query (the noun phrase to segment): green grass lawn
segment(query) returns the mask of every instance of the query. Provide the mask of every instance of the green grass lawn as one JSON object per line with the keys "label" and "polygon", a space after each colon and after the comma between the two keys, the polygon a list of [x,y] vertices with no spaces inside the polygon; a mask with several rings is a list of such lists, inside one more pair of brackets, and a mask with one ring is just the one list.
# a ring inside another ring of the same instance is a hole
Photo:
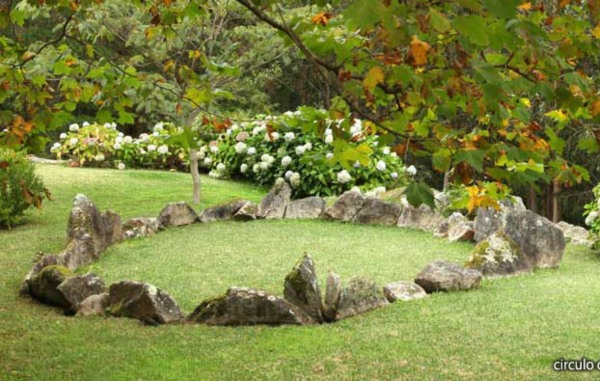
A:
{"label": "green grass lawn", "polygon": [[[227,328],[194,325],[146,327],[134,320],[121,318],[75,318],[63,316],[60,311],[17,296],[18,287],[36,251],[57,252],[64,246],[67,219],[73,195],[82,192],[91,198],[102,209],[114,209],[124,217],[155,216],[166,202],[191,199],[190,175],[164,172],[75,169],[44,165],[38,169],[57,200],[46,203],[43,210],[28,213],[28,224],[0,233],[0,379],[72,380],[293,379],[388,379],[425,380],[471,379],[476,380],[597,378],[600,372],[576,374],[554,373],[551,368],[553,359],[585,357],[600,361],[599,256],[586,249],[569,245],[560,269],[483,283],[481,290],[434,295],[424,300],[397,304],[331,325]],[[339,272],[345,280],[354,275],[366,275],[381,283],[411,279],[429,262],[440,257],[461,262],[469,255],[470,244],[450,244],[422,232],[386,227],[361,226],[315,221],[260,221],[248,223],[223,222],[173,229],[149,238],[125,242],[109,248],[100,261],[89,267],[110,282],[126,279],[147,281],[170,292],[187,314],[204,299],[235,285],[254,287],[281,294],[283,278],[304,252],[313,254],[322,283],[329,269]],[[259,201],[266,190],[244,184],[203,178],[203,203],[198,209],[237,197]]]}

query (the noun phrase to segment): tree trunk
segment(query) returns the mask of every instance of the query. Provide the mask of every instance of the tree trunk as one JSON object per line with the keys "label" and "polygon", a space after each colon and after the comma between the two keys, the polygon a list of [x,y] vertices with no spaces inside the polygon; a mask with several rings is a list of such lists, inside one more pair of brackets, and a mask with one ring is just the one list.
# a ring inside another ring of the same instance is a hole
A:
{"label": "tree trunk", "polygon": [[528,205],[529,203],[529,209],[535,213],[538,213],[537,198],[537,196],[534,185],[530,185],[529,194],[529,200]]}
{"label": "tree trunk", "polygon": [[450,172],[451,171],[447,170],[444,172],[443,187],[442,191],[445,192],[448,190],[450,179]]}
{"label": "tree trunk", "polygon": [[556,223],[560,222],[561,218],[561,214],[559,202],[558,197],[560,193],[561,189],[561,187],[558,181],[554,180],[553,182],[552,203],[552,220],[555,224]]}
{"label": "tree trunk", "polygon": [[552,202],[553,204],[553,183],[550,183],[545,186],[546,191],[544,196],[546,197],[544,198],[545,204],[545,217],[550,220],[553,220],[553,207]]}
{"label": "tree trunk", "polygon": [[190,158],[190,169],[192,177],[193,187],[193,203],[197,205],[200,201],[201,193],[201,186],[199,172],[198,167],[198,163],[197,150],[192,148],[189,150]]}

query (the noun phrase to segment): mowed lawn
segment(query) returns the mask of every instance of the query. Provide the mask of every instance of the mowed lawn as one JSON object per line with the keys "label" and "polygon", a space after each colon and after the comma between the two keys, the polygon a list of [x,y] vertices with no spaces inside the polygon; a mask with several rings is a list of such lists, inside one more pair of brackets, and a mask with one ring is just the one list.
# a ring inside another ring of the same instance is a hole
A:
{"label": "mowed lawn", "polygon": [[[568,245],[561,269],[484,282],[480,290],[433,295],[425,300],[397,304],[333,324],[317,326],[249,327],[230,328],[189,325],[146,327],[134,320],[122,318],[67,318],[58,310],[18,297],[18,287],[36,252],[58,253],[65,243],[66,222],[74,194],[85,193],[102,209],[113,209],[125,217],[154,216],[170,201],[191,201],[190,175],[166,172],[75,169],[41,164],[37,169],[56,198],[41,210],[28,213],[28,224],[0,233],[0,379],[70,380],[301,379],[505,380],[510,379],[596,379],[600,373],[555,373],[550,366],[555,358],[600,360],[600,257],[587,249]],[[468,257],[471,244],[449,244],[426,233],[392,227],[361,226],[317,221],[283,221],[205,223],[169,230],[158,235],[113,246],[90,268],[109,283],[125,279],[146,281],[168,291],[188,314],[205,298],[224,292],[230,286],[249,286],[281,294],[284,276],[304,252],[312,254],[323,286],[328,269],[338,272],[345,281],[356,274],[371,277],[379,283],[411,279],[430,261],[441,258],[462,262]],[[197,210],[238,197],[259,201],[266,190],[241,183],[214,180],[203,176],[203,201]]]}

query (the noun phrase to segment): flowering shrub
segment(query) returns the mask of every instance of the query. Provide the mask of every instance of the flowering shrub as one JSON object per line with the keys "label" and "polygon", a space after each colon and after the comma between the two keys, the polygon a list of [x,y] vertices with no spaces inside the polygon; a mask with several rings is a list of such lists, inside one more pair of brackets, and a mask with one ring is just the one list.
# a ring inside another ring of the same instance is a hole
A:
{"label": "flowering shrub", "polygon": [[166,143],[167,139],[178,130],[173,125],[161,123],[155,125],[151,134],[144,133],[135,139],[118,131],[116,124],[107,123],[103,125],[84,122],[81,127],[77,124],[70,124],[68,132],[60,134],[60,141],[54,144],[50,150],[60,158],[67,157],[77,161],[83,166],[102,167],[114,167],[121,169],[133,167],[167,169],[174,168],[183,168],[187,159],[187,153],[180,149],[170,149]]}
{"label": "flowering shrub", "polygon": [[584,206],[585,211],[583,216],[586,216],[585,220],[585,224],[590,227],[590,232],[594,234],[597,238],[600,234],[600,183],[593,189],[594,199],[591,203]]}
{"label": "flowering shrub", "polygon": [[41,180],[34,172],[34,165],[28,161],[24,155],[8,149],[0,148],[0,228],[9,227],[15,224],[26,209],[33,206],[40,208],[44,197],[50,197]]}

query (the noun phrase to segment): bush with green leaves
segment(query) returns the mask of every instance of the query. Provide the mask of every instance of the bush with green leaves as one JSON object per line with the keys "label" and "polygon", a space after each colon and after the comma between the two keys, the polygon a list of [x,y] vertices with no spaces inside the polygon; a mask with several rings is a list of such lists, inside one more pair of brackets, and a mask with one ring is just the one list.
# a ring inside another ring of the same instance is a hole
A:
{"label": "bush with green leaves", "polygon": [[584,206],[585,223],[589,228],[590,232],[598,239],[600,239],[600,183],[593,190],[594,200]]}
{"label": "bush with green leaves", "polygon": [[24,154],[5,148],[0,148],[0,228],[4,228],[14,226],[29,207],[34,206],[41,209],[43,199],[49,195],[42,181],[35,173],[35,166],[28,160]]}

